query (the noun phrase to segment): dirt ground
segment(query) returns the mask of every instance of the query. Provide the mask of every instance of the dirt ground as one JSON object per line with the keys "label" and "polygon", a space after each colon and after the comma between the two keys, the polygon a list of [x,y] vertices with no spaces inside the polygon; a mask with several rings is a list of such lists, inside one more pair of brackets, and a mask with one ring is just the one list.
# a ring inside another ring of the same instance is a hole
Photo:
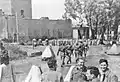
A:
{"label": "dirt ground", "polygon": [[[87,60],[86,65],[88,66],[92,65],[93,66],[98,66],[99,68],[98,63],[99,59],[102,58],[106,58],[109,62],[109,66],[112,71],[119,77],[119,81],[120,79],[120,70],[119,72],[120,66],[120,56],[111,56],[107,55],[104,53],[106,50],[106,48],[102,46],[91,46],[87,54]],[[28,58],[21,60],[11,61],[11,63],[14,67],[14,74],[16,77],[16,82],[22,82],[26,77],[32,65],[35,65],[40,66],[40,65],[44,67],[43,69],[46,68],[46,70],[43,71],[46,71],[47,69],[47,68],[45,62],[43,62],[42,63],[41,58],[40,56],[38,57],[31,57],[33,58],[29,57]],[[70,66],[66,66],[62,68],[60,67],[61,63],[60,57],[59,56],[57,57],[58,63],[58,71],[60,71],[63,75],[65,77],[68,71]],[[23,49],[30,53],[38,51],[44,51],[45,47],[39,47],[41,46],[37,47],[34,51],[32,48],[33,47],[27,46],[19,46]],[[58,49],[57,45],[56,47],[53,47],[53,49],[56,55]],[[73,60],[74,62],[74,57]],[[119,48],[120,50],[120,47]]]}

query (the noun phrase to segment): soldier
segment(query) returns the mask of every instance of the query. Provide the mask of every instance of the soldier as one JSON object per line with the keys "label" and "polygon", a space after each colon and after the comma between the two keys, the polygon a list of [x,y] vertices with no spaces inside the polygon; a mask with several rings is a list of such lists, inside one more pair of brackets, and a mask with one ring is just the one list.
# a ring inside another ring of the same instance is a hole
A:
{"label": "soldier", "polygon": [[37,40],[35,38],[32,40],[33,50],[37,45]]}
{"label": "soldier", "polygon": [[82,72],[83,74],[87,71],[87,67],[85,65],[85,60],[83,58],[79,58],[75,61],[77,61],[77,64],[73,69],[71,73],[71,82],[78,82],[79,77],[81,74]]}
{"label": "soldier", "polygon": [[49,43],[49,40],[47,39],[45,39],[46,45],[50,44]]}
{"label": "soldier", "polygon": [[72,62],[71,59],[72,51],[73,51],[72,49],[72,45],[69,44],[67,47],[66,51],[66,55],[68,58],[67,64],[71,63]]}
{"label": "soldier", "polygon": [[51,69],[48,71],[43,73],[41,78],[41,82],[63,82],[63,77],[61,73],[56,71],[57,67],[57,61],[53,59],[52,59],[50,60],[49,60],[47,64],[49,65],[47,66]]}
{"label": "soldier", "polygon": [[76,59],[78,55],[77,56],[79,45],[77,42],[74,46],[75,54]]}
{"label": "soldier", "polygon": [[[66,45],[62,47],[62,53],[63,51],[62,58],[62,65],[61,65],[62,67],[65,63],[65,59],[67,55],[66,49],[67,51],[67,46]],[[64,45],[64,44],[63,43],[63,45]]]}
{"label": "soldier", "polygon": [[40,45],[42,45],[42,40],[40,38],[38,41],[39,46]]}
{"label": "soldier", "polygon": [[87,52],[89,48],[88,44],[84,44],[84,52],[83,50],[84,54],[84,58],[85,56],[86,58]]}
{"label": "soldier", "polygon": [[75,56],[76,58],[81,57],[82,57],[82,51],[81,47],[82,49],[82,44],[81,43],[77,43],[75,46]]}

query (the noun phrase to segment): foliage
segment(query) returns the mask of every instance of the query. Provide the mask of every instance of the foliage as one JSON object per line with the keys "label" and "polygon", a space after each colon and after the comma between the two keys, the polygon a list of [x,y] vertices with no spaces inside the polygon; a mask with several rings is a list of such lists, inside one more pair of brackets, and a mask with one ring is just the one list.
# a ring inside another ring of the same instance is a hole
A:
{"label": "foliage", "polygon": [[12,39],[3,38],[2,41],[6,43],[12,43]]}
{"label": "foliage", "polygon": [[27,57],[27,52],[22,50],[21,50],[19,46],[14,44],[5,44],[5,48],[7,49],[9,53],[8,53],[10,57],[10,60],[15,60],[25,58]]}
{"label": "foliage", "polygon": [[120,19],[120,0],[66,0],[65,3],[65,12],[63,16],[63,18],[67,19],[71,18],[77,20],[75,21],[79,21],[79,23],[81,26],[84,22],[86,18],[87,22],[87,26],[88,24],[90,28],[94,30],[95,30],[95,34],[100,34],[105,33],[105,32],[107,29],[109,34],[109,30],[113,30],[116,35],[117,33],[118,27]]}

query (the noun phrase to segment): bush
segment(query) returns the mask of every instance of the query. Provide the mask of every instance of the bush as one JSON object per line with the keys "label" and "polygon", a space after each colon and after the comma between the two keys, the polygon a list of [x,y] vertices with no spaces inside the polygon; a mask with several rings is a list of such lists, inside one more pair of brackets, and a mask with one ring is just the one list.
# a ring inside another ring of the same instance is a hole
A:
{"label": "bush", "polygon": [[5,38],[1,40],[4,42],[7,43],[12,43],[12,39],[7,39]]}
{"label": "bush", "polygon": [[22,50],[21,50],[19,46],[14,44],[9,44],[5,45],[5,47],[8,51],[10,53],[8,53],[10,57],[10,60],[14,60],[23,59],[27,57],[27,52]]}

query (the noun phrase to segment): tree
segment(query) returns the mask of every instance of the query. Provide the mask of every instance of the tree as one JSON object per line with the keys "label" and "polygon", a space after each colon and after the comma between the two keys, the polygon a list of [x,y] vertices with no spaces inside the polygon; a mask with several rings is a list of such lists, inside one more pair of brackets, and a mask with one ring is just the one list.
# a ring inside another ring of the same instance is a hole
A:
{"label": "tree", "polygon": [[107,30],[109,36],[109,31],[112,30],[114,30],[114,34],[117,35],[117,32],[120,19],[120,0],[66,0],[65,3],[65,8],[66,6],[65,11],[66,11],[64,15],[65,18],[72,18],[79,22],[80,26],[83,22],[85,17],[86,21],[87,19],[87,23],[90,27],[90,28],[95,30],[95,34],[100,34],[104,35],[104,34]]}

